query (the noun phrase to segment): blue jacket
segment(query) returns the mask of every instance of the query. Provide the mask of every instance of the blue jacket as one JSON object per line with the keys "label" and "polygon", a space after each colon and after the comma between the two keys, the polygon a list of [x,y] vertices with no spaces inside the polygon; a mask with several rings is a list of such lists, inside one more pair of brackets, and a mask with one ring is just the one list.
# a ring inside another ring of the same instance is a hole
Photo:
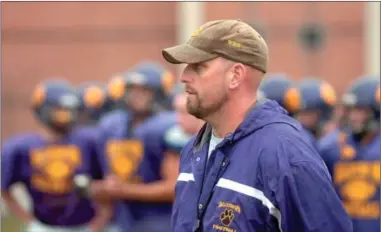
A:
{"label": "blue jacket", "polygon": [[332,185],[330,176],[325,165],[311,143],[305,136],[299,123],[287,115],[287,112],[274,101],[267,100],[263,103],[259,103],[251,110],[235,132],[226,137],[215,149],[207,162],[207,157],[211,128],[208,124],[202,128],[197,137],[191,140],[184,148],[181,154],[180,172],[176,186],[176,196],[172,216],[172,227],[174,232],[205,231],[257,232],[268,231],[299,232],[313,231],[332,232],[345,232],[352,231],[352,225]]}

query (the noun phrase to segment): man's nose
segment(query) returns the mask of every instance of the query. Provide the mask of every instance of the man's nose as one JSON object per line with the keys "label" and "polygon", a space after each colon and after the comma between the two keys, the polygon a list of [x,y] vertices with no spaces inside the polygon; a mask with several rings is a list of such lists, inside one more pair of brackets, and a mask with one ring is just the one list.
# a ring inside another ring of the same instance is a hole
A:
{"label": "man's nose", "polygon": [[191,81],[191,76],[188,71],[186,66],[185,69],[181,72],[180,77],[180,81],[183,83],[190,83]]}
{"label": "man's nose", "polygon": [[180,81],[183,83],[189,83],[189,77],[190,76],[186,75],[183,71],[180,76]]}

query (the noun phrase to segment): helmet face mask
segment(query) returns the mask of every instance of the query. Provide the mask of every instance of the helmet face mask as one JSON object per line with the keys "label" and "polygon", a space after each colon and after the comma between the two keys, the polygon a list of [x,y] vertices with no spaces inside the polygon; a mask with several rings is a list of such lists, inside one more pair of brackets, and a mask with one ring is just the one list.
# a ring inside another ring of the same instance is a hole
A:
{"label": "helmet face mask", "polygon": [[320,123],[319,123],[321,115],[321,114],[320,110],[316,109],[308,109],[310,110],[305,110],[299,111],[296,115],[295,113],[295,117],[303,126],[303,127],[307,129],[316,136],[318,134],[319,128]]}
{"label": "helmet face mask", "polygon": [[67,108],[59,107],[51,107],[50,112],[50,117],[52,121],[59,125],[65,125],[70,123],[73,119],[73,114],[71,110]]}
{"label": "helmet face mask", "polygon": [[154,97],[154,90],[146,86],[143,86],[135,84],[130,84],[132,85],[128,85],[126,93],[125,100],[127,107],[137,114],[146,114],[151,112],[153,107]]}
{"label": "helmet face mask", "polygon": [[78,110],[70,108],[67,108],[58,106],[52,106],[47,108],[48,119],[46,124],[49,128],[58,133],[63,134],[67,133],[77,122],[78,120]]}
{"label": "helmet face mask", "polygon": [[71,130],[72,127],[77,123],[78,119],[79,108],[80,106],[78,97],[71,85],[64,81],[47,81],[38,86],[34,92],[33,97],[34,99],[38,95],[38,101],[33,100],[33,109],[37,117],[40,121],[42,123],[54,132],[64,134]]}
{"label": "helmet face mask", "polygon": [[330,84],[325,81],[315,77],[313,78],[306,78],[299,83],[298,88],[300,92],[302,101],[302,106],[296,117],[301,123],[305,129],[309,130],[316,137],[321,137],[328,133],[336,127],[332,122],[332,118],[335,107],[337,103],[337,99],[336,94],[333,88]]}
{"label": "helmet face mask", "polygon": [[344,128],[348,130],[356,141],[360,141],[368,135],[379,131],[380,123],[379,121],[380,117],[380,95],[379,97],[380,91],[380,81],[378,78],[370,77],[360,77],[353,83],[348,90],[343,96],[342,101],[344,108],[345,113],[342,119]]}
{"label": "helmet face mask", "polygon": [[367,134],[372,133],[378,130],[379,128],[379,121],[375,118],[372,110],[370,107],[360,106],[354,106],[350,107],[347,107],[346,110],[347,114],[344,118],[345,122],[345,126],[349,129],[351,133],[353,138],[357,141],[359,141],[363,139]]}
{"label": "helmet face mask", "polygon": [[113,106],[110,108],[132,111],[135,115],[139,115],[143,116],[152,114],[153,113],[171,109],[171,95],[175,80],[173,75],[167,70],[160,65],[154,62],[143,62],[134,66],[127,71],[116,74],[111,80],[108,86],[108,95]]}
{"label": "helmet face mask", "polygon": [[153,91],[153,95],[151,105],[151,110],[154,112],[165,110],[169,110],[172,108],[171,101],[171,95],[175,85],[176,81],[175,76],[168,70],[159,64],[155,62],[143,62],[134,66],[130,71],[126,73],[126,81],[132,84],[138,84],[142,86],[145,86]]}

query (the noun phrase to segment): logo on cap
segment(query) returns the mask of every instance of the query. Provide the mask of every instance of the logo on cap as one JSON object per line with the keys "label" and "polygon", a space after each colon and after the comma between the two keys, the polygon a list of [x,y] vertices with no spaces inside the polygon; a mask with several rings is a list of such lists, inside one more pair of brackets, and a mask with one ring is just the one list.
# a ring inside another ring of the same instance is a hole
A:
{"label": "logo on cap", "polygon": [[242,46],[241,43],[231,40],[228,40],[228,44],[234,47],[239,48]]}
{"label": "logo on cap", "polygon": [[202,29],[200,28],[198,29],[192,33],[191,37],[195,37],[199,35],[201,33]]}

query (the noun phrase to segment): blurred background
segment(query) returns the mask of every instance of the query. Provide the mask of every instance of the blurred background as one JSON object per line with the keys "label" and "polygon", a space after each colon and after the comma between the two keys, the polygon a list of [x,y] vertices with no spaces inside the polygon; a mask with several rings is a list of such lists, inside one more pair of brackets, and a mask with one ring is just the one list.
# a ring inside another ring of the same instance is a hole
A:
{"label": "blurred background", "polygon": [[[375,2],[216,2],[55,2],[1,2],[1,73],[2,77],[1,90],[2,113],[1,122],[1,132],[2,140],[23,132],[35,130],[38,126],[30,109],[30,96],[32,90],[40,81],[54,77],[64,77],[74,84],[90,80],[108,81],[113,74],[126,70],[133,65],[144,60],[152,60],[161,62],[174,72],[179,73],[175,66],[167,65],[161,55],[161,49],[186,41],[190,34],[203,23],[210,20],[233,18],[239,18],[249,23],[261,33],[268,43],[270,54],[269,72],[287,72],[295,81],[310,76],[316,76],[326,80],[334,86],[339,96],[353,79],[364,74],[380,74],[380,5]],[[15,190],[27,208],[28,200],[19,190]],[[2,213],[2,226],[7,226],[10,217]],[[8,227],[3,227],[5,231],[16,231]]]}

